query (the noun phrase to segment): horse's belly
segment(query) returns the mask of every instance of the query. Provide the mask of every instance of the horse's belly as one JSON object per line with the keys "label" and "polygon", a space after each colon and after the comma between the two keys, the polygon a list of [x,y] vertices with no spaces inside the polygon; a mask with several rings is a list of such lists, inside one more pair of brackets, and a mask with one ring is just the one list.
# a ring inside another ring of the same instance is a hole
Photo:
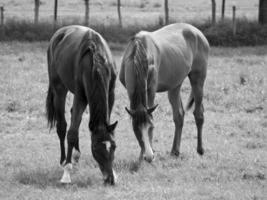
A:
{"label": "horse's belly", "polygon": [[183,81],[187,76],[191,69],[191,66],[186,64],[186,63],[179,61],[178,61],[174,63],[167,62],[159,66],[158,73],[158,78],[157,91],[160,92],[166,91],[174,88],[181,84],[182,84]]}

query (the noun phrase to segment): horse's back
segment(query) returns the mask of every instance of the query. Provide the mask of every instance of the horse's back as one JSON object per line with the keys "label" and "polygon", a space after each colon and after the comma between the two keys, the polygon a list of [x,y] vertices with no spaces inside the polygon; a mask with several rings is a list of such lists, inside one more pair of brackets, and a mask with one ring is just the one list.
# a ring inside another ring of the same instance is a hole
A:
{"label": "horse's back", "polygon": [[[190,55],[187,54],[192,53],[194,57],[195,57],[202,53],[207,54],[209,50],[209,44],[202,32],[195,27],[189,24],[181,23],[175,23],[177,24],[172,24],[164,27],[156,31],[152,32],[152,36],[157,45],[162,49],[169,52],[170,50],[176,52],[179,56],[176,58],[180,59],[180,55],[181,56],[185,56],[185,59],[191,59]],[[193,56],[192,59],[194,59]]]}
{"label": "horse's back", "polygon": [[151,33],[150,35],[158,48],[158,53],[157,57],[159,57],[158,62],[158,91],[165,90],[171,87],[172,84],[176,85],[181,84],[184,79],[190,72],[194,66],[193,63],[197,60],[203,60],[204,63],[207,58],[209,50],[209,45],[207,40],[203,34],[196,28],[191,25],[182,23],[178,23],[176,24],[171,24]]}
{"label": "horse's back", "polygon": [[64,85],[72,92],[74,92],[75,86],[75,77],[79,70],[79,65],[81,57],[82,52],[82,46],[90,40],[96,40],[96,47],[101,49],[101,50],[105,55],[109,61],[114,62],[112,57],[111,52],[107,44],[100,34],[93,30],[87,27],[81,26],[73,25],[71,26],[67,26],[60,29],[54,34],[50,41],[48,49],[48,55],[49,61],[48,59],[49,64],[48,64],[50,79],[56,78],[60,78]]}

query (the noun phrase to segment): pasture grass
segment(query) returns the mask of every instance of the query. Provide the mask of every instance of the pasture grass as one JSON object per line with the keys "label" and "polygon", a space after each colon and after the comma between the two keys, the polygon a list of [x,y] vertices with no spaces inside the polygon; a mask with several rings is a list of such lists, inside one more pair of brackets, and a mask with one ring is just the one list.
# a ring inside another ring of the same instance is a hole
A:
{"label": "pasture grass", "polygon": [[[90,135],[88,128],[89,113],[87,109],[83,116],[83,120],[80,129],[80,139],[82,155],[80,162],[72,172],[72,184],[62,185],[59,181],[63,172],[59,165],[59,143],[55,129],[49,132],[44,113],[46,93],[47,89],[46,42],[25,43],[15,42],[1,42],[0,57],[0,174],[0,199],[139,199],[242,199],[265,199],[267,195],[267,155],[267,139],[266,135],[267,127],[267,98],[266,94],[267,82],[266,78],[267,70],[267,46],[257,47],[229,48],[212,48],[209,62],[207,80],[205,86],[204,104],[205,108],[205,121],[203,133],[203,138],[205,153],[201,158],[196,152],[196,130],[192,110],[186,113],[181,146],[181,154],[179,158],[170,157],[170,151],[173,138],[174,126],[172,119],[172,112],[165,93],[157,94],[156,101],[159,105],[154,115],[155,130],[154,137],[154,146],[156,153],[156,160],[151,164],[145,163],[138,165],[139,148],[131,127],[130,118],[123,108],[129,105],[127,94],[122,85],[117,80],[115,105],[112,115],[112,121],[119,120],[116,135],[117,148],[114,167],[118,175],[118,183],[113,187],[107,187],[103,185],[101,174],[95,161],[92,157],[90,149]],[[182,89],[182,100],[186,103],[190,90],[189,83],[186,79]],[[69,123],[72,95],[68,95],[66,110],[66,115]],[[113,51],[119,69],[122,51]]]}

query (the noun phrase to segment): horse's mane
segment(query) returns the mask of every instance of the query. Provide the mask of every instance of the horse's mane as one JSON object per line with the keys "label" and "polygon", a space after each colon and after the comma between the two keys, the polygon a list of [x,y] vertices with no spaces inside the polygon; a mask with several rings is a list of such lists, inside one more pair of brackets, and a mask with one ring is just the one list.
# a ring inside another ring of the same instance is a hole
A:
{"label": "horse's mane", "polygon": [[110,80],[110,74],[106,64],[103,63],[107,62],[106,60],[106,53],[101,45],[101,40],[95,36],[92,38],[88,34],[84,36],[85,47],[82,51],[82,56],[88,53],[90,57],[91,72],[90,83],[91,84],[86,87],[90,87],[88,97],[88,102],[90,105],[90,117],[89,128],[93,131],[95,127],[101,123],[105,124],[109,123],[109,110],[108,101],[109,85],[108,81]]}
{"label": "horse's mane", "polygon": [[135,89],[133,94],[131,98],[131,108],[133,109],[137,109],[137,107],[141,105],[146,108],[147,102],[147,91],[146,93],[147,87],[148,68],[147,51],[144,42],[139,38],[133,38],[130,45],[132,48],[129,50],[131,51],[128,58],[128,61],[131,65],[133,67],[134,73],[136,80]]}
{"label": "horse's mane", "polygon": [[94,61],[94,65],[92,71],[91,84],[90,103],[90,129],[93,130],[99,123],[103,123],[107,124],[109,121],[109,114],[108,116],[109,111],[108,102],[108,94],[109,90],[108,85],[107,69],[102,69],[105,67],[100,65],[96,65],[95,63],[98,62],[102,63],[102,59],[99,54],[95,56],[93,56]]}

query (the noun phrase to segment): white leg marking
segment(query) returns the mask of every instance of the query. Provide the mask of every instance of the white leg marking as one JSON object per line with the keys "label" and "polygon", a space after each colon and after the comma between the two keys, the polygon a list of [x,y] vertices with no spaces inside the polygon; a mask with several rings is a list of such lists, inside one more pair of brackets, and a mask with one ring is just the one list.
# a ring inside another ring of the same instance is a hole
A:
{"label": "white leg marking", "polygon": [[72,169],[72,164],[70,163],[65,166],[64,167],[64,172],[62,177],[60,181],[62,183],[71,183],[70,173]]}
{"label": "white leg marking", "polygon": [[78,163],[81,153],[75,149],[73,150],[72,159],[75,164],[77,164]]}
{"label": "white leg marking", "polygon": [[114,183],[116,183],[118,179],[118,175],[116,173],[114,169],[113,171]]}

